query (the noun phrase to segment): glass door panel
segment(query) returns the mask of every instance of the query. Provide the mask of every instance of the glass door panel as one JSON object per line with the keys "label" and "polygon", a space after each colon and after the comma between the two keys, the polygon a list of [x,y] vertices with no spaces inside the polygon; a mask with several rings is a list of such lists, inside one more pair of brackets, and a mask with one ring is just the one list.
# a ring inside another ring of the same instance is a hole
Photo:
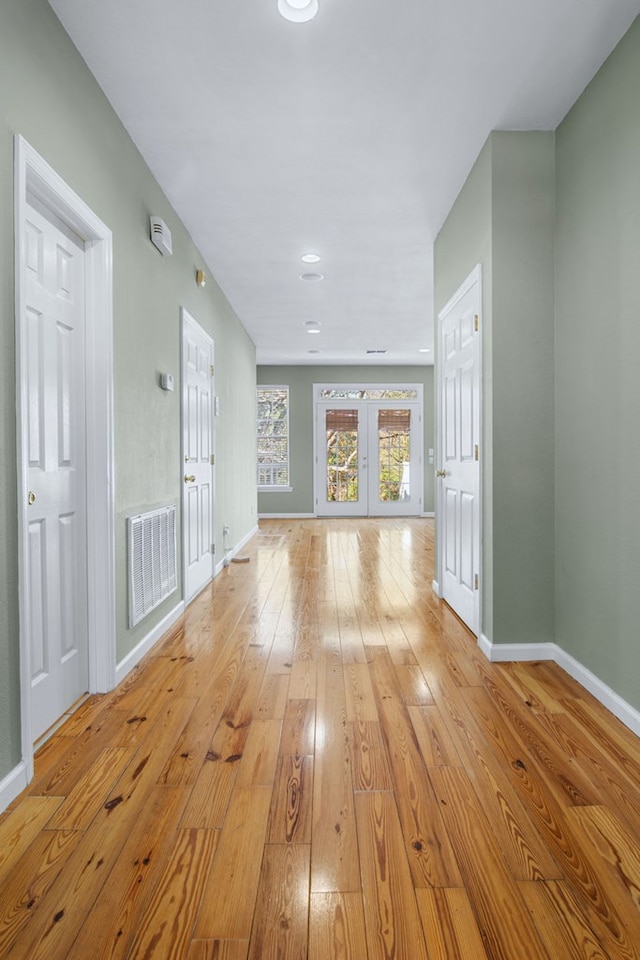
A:
{"label": "glass door panel", "polygon": [[411,409],[388,409],[384,408],[377,411],[378,480],[378,501],[385,503],[410,499],[411,487],[410,465],[411,459]]}
{"label": "glass door panel", "polygon": [[[361,470],[366,464],[366,457],[361,461],[363,450],[366,451],[366,411],[358,404],[341,405],[335,403],[330,405],[320,404],[318,408],[317,439],[318,482],[317,487],[320,495],[316,507],[318,514],[326,516],[361,516],[366,514],[366,487],[361,481]],[[362,425],[365,433],[361,434]]]}
{"label": "glass door panel", "polygon": [[369,475],[368,490],[369,496],[368,515],[416,515],[422,512],[421,470],[423,471],[421,445],[421,426],[418,404],[401,403],[377,403],[369,405]]}
{"label": "glass door panel", "polygon": [[342,503],[346,502],[353,503],[358,501],[359,473],[358,465],[359,447],[359,438],[358,434],[359,418],[357,409],[329,409],[325,415],[325,427],[327,470],[326,479],[326,502]]}

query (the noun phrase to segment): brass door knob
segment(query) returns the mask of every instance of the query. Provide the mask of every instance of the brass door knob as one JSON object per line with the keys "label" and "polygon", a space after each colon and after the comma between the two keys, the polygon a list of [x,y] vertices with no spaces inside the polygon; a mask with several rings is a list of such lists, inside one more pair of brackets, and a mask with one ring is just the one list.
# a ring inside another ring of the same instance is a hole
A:
{"label": "brass door knob", "polygon": [[443,469],[437,471],[436,474],[437,477],[446,477],[447,473],[447,471]]}
{"label": "brass door knob", "polygon": [[196,481],[196,479],[195,475],[185,475],[184,478],[184,482],[187,483],[192,483]]}
{"label": "brass door knob", "polygon": [[36,497],[35,493],[31,492],[29,492],[28,497],[28,503],[29,505],[33,505],[36,501]]}

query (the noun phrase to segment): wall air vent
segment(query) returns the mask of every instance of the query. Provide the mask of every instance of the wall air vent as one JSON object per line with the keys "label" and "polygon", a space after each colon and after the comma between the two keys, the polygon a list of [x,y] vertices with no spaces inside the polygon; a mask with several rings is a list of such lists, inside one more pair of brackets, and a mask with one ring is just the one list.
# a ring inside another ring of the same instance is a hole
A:
{"label": "wall air vent", "polygon": [[386,354],[388,350],[384,349],[367,349],[366,352],[368,355],[377,354]]}
{"label": "wall air vent", "polygon": [[171,232],[165,222],[160,217],[150,217],[150,237],[152,242],[163,255],[172,255],[172,237]]}
{"label": "wall air vent", "polygon": [[177,588],[176,539],[176,509],[174,504],[153,511],[128,518],[129,627],[134,626]]}

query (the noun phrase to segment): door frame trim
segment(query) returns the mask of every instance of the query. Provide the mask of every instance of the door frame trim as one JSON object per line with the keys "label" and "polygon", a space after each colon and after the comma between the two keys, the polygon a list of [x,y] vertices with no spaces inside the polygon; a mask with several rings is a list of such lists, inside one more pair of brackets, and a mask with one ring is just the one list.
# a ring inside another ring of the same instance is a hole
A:
{"label": "door frame trim", "polygon": [[[319,462],[318,409],[323,404],[348,404],[353,402],[370,403],[393,403],[393,400],[358,398],[322,398],[323,390],[416,390],[416,396],[405,402],[419,405],[420,422],[418,431],[420,452],[419,491],[420,512],[416,516],[421,515],[424,508],[424,478],[425,474],[424,449],[424,385],[419,382],[318,382],[313,385],[313,516],[322,517],[328,516],[319,512],[319,502],[323,485],[319,471]],[[398,403],[403,403],[399,398]]]}
{"label": "door frame trim", "polygon": [[[482,465],[489,453],[484,447],[483,388],[483,333],[484,329],[482,264],[478,263],[438,313],[436,327],[435,390],[434,402],[436,421],[436,449],[435,464],[439,464],[444,445],[443,437],[444,429],[441,406],[441,398],[443,385],[442,344],[442,320],[468,292],[476,283],[478,288],[479,318],[478,343],[478,389],[480,436],[480,457],[478,469],[478,504],[479,508],[478,527],[479,546],[478,571],[480,588],[477,592],[477,605],[478,643],[482,635],[483,619],[483,588],[484,584],[483,569],[483,472]],[[436,532],[435,577],[431,587],[438,597],[442,598],[444,551],[442,524],[441,486],[436,480],[435,489],[435,518]]]}
{"label": "door frame trim", "polygon": [[111,231],[21,135],[14,137],[14,202],[17,464],[20,669],[22,757],[29,781],[33,776],[33,745],[32,741],[27,547],[28,525],[26,506],[28,472],[25,410],[27,406],[26,348],[22,336],[25,258],[24,227],[28,196],[33,196],[70,227],[85,242],[86,382],[92,389],[86,389],[86,437],[88,616],[88,675],[90,693],[107,692],[115,686],[116,657],[115,590],[114,418],[113,413],[113,260]]}
{"label": "door frame trim", "polygon": [[[185,326],[190,325],[205,339],[209,342],[211,348],[212,364],[215,370],[215,340],[202,326],[187,309],[181,306],[180,311],[181,324],[180,329],[181,373],[180,388],[181,467],[184,467],[185,449],[184,441],[185,429],[184,385],[185,375],[184,334]],[[185,606],[191,603],[211,582],[215,577],[217,551],[211,554],[211,577],[191,597],[187,598],[186,593],[187,584],[186,573],[187,562],[185,546],[186,534],[184,490],[181,494],[182,534],[181,550],[182,560],[182,588]],[[215,420],[215,372],[212,378],[212,405],[210,423],[210,448],[214,457],[214,462],[211,466],[211,480],[212,490],[210,542],[215,543],[216,503],[216,480],[215,457],[216,452],[215,443],[216,439]]]}

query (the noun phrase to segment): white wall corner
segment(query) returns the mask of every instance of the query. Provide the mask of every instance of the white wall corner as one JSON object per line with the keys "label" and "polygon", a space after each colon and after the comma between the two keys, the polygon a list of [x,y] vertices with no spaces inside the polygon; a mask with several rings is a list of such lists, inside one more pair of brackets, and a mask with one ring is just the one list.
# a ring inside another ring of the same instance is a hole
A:
{"label": "white wall corner", "polygon": [[177,621],[183,615],[185,608],[185,601],[180,601],[136,646],[133,650],[128,653],[116,666],[116,684],[119,684]]}
{"label": "white wall corner", "polygon": [[2,813],[13,800],[27,787],[28,783],[27,766],[22,760],[11,772],[0,781],[0,813]]}

